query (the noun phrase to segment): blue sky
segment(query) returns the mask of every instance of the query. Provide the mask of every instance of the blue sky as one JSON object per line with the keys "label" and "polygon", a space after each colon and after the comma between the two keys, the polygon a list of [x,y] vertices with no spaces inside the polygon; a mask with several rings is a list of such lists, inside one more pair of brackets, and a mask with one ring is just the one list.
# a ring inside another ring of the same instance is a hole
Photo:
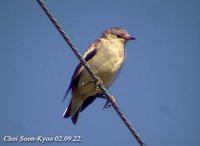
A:
{"label": "blue sky", "polygon": [[[130,121],[135,127],[147,145],[160,146],[186,146],[190,145],[195,146],[200,146],[199,136],[200,132],[200,30],[200,1],[196,0],[128,0],[121,1],[117,0],[95,0],[80,1],[74,0],[63,1],[65,0],[56,1],[46,0],[45,2],[82,54],[92,41],[100,37],[102,31],[110,27],[117,26],[127,29],[136,39],[126,45],[128,56],[125,64],[121,72],[116,81],[109,90],[112,95],[116,96],[118,104]],[[75,127],[69,119],[62,119],[62,114],[69,102],[70,96],[62,103],[63,96],[70,82],[70,79],[77,64],[78,60],[42,10],[36,1],[19,0],[21,1],[0,0],[0,18],[1,22],[0,33],[1,42],[0,47],[0,111],[1,118],[0,123],[0,145],[43,145],[39,143],[5,143],[3,139],[5,135],[16,136],[72,136],[77,135],[82,137],[83,142],[74,144],[81,146],[90,146],[113,145],[117,146],[126,145],[138,145],[136,141],[132,136],[121,120],[112,108],[104,110],[102,108],[105,102],[103,99],[98,99],[83,112],[80,116],[76,126]],[[52,142],[45,145],[66,145],[66,143],[60,143]]]}

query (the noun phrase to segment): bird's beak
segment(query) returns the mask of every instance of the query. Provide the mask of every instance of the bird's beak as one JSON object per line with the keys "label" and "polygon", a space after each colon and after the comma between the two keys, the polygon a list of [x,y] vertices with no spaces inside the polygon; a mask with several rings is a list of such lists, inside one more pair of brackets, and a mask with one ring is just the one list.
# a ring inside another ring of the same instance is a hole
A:
{"label": "bird's beak", "polygon": [[132,36],[127,36],[126,39],[129,40],[136,40],[136,38]]}

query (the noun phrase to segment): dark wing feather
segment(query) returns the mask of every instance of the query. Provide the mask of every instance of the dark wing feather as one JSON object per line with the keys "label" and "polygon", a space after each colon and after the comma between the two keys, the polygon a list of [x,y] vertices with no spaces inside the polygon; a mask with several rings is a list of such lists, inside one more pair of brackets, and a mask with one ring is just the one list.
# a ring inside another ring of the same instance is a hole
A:
{"label": "dark wing feather", "polygon": [[91,50],[93,51],[87,52],[89,53],[85,56],[84,60],[85,58],[86,62],[92,58],[97,52],[97,50],[95,49]]}
{"label": "dark wing feather", "polygon": [[63,100],[64,101],[68,94],[74,86],[75,85],[78,83],[81,73],[83,69],[82,65],[79,63],[75,70],[73,75],[71,79],[71,82],[66,92],[65,93]]}
{"label": "dark wing feather", "polygon": [[104,94],[100,93],[97,93],[96,95],[88,97],[84,102],[81,107],[81,111],[79,112],[81,112],[91,104],[97,97],[100,97]]}
{"label": "dark wing feather", "polygon": [[[81,75],[82,71],[84,68],[81,63],[79,63],[75,70],[73,75],[71,79],[71,82],[66,92],[65,93],[63,100],[64,101],[68,94],[71,90],[72,89],[73,89],[75,85],[77,85],[78,82]],[[98,40],[93,43],[92,44],[86,51],[83,56],[83,57],[86,61],[86,62],[92,58],[97,52],[96,46],[99,44],[100,40]]]}
{"label": "dark wing feather", "polygon": [[[84,102],[80,108],[79,108],[75,114],[71,119],[74,125],[75,125],[78,119],[79,115],[80,111],[81,112],[89,105],[98,97],[100,97],[104,94],[103,93],[99,93],[93,96],[88,97]],[[68,113],[68,115],[66,114],[65,118],[70,116],[69,115]],[[69,108],[72,108],[70,106],[72,105],[70,104]],[[70,114],[70,111],[69,112]]]}

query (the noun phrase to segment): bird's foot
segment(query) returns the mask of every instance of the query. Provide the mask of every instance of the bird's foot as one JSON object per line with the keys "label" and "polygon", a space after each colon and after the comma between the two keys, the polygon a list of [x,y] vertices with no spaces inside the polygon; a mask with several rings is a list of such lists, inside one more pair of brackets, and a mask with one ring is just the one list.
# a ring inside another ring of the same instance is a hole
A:
{"label": "bird's foot", "polygon": [[81,88],[82,87],[89,84],[94,83],[95,85],[95,90],[98,91],[99,91],[99,87],[98,86],[99,84],[103,84],[103,81],[98,77],[97,76],[98,82],[97,80],[96,84],[94,80],[92,80],[81,84]]}
{"label": "bird's foot", "polygon": [[103,84],[103,82],[98,76],[97,79],[98,77],[98,82],[96,82],[95,86],[96,84],[96,86],[95,90],[98,91],[99,91],[99,87],[98,86],[99,84]]}
{"label": "bird's foot", "polygon": [[94,83],[94,80],[92,80],[85,83],[82,83],[81,86],[84,86],[91,83]]}
{"label": "bird's foot", "polygon": [[[108,108],[114,105],[113,104],[115,104],[116,103],[116,100],[114,96],[110,96],[110,100],[108,98],[104,106],[103,109]],[[110,101],[111,100],[111,101]]]}

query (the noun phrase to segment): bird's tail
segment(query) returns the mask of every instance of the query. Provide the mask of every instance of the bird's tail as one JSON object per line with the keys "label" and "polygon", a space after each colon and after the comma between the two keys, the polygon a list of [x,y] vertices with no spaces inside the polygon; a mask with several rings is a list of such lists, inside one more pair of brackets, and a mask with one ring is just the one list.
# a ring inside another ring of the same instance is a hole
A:
{"label": "bird's tail", "polygon": [[[82,100],[78,100],[78,98],[76,101],[72,100],[69,105],[66,109],[63,114],[63,118],[70,118],[71,116],[71,119],[74,125],[75,125],[78,119],[79,114],[81,110],[83,100],[82,102]],[[76,99],[77,98],[74,98],[72,99]]]}

